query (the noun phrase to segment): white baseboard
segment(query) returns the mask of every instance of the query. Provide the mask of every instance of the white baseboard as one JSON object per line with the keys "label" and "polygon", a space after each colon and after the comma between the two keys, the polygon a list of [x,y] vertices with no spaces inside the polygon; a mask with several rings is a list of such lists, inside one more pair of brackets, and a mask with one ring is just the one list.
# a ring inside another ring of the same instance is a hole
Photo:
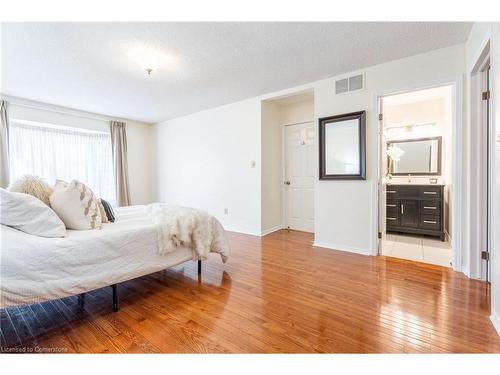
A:
{"label": "white baseboard", "polygon": [[500,336],[500,318],[494,310],[491,311],[490,319],[499,336]]}
{"label": "white baseboard", "polygon": [[276,226],[269,229],[263,230],[260,235],[260,236],[264,236],[279,230],[283,229],[281,224],[280,226]]}
{"label": "white baseboard", "polygon": [[313,244],[314,247],[318,247],[327,248],[329,249],[341,251],[354,253],[364,255],[373,255],[373,253],[369,250],[361,248],[354,247],[341,244],[325,243],[326,242],[315,241]]}
{"label": "white baseboard", "polygon": [[255,232],[233,227],[224,226],[224,229],[225,231],[238,233],[249,235],[260,237],[262,235],[258,232]]}

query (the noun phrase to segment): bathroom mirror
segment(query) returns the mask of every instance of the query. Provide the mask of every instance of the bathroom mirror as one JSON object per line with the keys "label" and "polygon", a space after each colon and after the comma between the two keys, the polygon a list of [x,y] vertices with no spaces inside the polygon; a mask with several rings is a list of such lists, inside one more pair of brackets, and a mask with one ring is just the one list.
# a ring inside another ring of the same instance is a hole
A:
{"label": "bathroom mirror", "polygon": [[361,111],[352,113],[327,117],[319,119],[319,180],[348,179],[365,179],[365,138],[366,116],[365,111]]}
{"label": "bathroom mirror", "polygon": [[387,142],[388,170],[392,175],[441,175],[441,137],[433,137],[431,138],[424,138],[393,141]]}

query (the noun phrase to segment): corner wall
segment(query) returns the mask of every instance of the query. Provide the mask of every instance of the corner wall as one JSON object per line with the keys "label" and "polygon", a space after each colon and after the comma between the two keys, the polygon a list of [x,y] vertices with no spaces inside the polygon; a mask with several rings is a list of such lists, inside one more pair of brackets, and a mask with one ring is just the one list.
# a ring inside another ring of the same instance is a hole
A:
{"label": "corner wall", "polygon": [[364,90],[344,95],[334,95],[334,79],[321,81],[315,85],[315,119],[327,116],[363,110],[367,111],[366,145],[367,149],[367,176],[365,181],[316,181],[316,205],[315,209],[316,245],[356,252],[368,255],[376,253],[377,204],[378,156],[378,120],[377,95],[409,89],[414,89],[433,84],[450,82],[462,77],[465,69],[465,54],[463,44],[363,69],[366,76],[366,86]]}
{"label": "corner wall", "polygon": [[157,188],[159,201],[203,209],[218,218],[224,227],[228,230],[257,235],[261,233],[261,105],[259,98],[254,98],[160,123],[154,126],[154,137],[157,150]]}
{"label": "corner wall", "polygon": [[263,101],[261,115],[261,158],[262,162],[261,201],[261,233],[263,235],[282,228],[283,222],[283,196],[282,192],[283,180],[283,168],[282,161],[283,155],[282,134],[282,116],[281,109],[278,105],[271,101]]}
{"label": "corner wall", "polygon": [[[315,181],[315,244],[320,246],[370,255],[376,251],[378,123],[377,95],[405,89],[415,89],[426,85],[451,82],[462,78],[465,71],[465,45],[457,45],[363,69],[366,75],[366,89],[343,95],[335,95],[334,85],[335,77],[272,93],[164,122],[155,126],[158,150],[158,178],[159,196],[161,200],[205,209],[219,218],[227,229],[260,235],[262,214],[260,161],[262,144],[261,133],[261,101],[308,90],[314,90],[314,122],[322,117],[362,110],[367,110],[367,179],[363,181]],[[257,161],[257,167],[253,170],[248,165],[252,159]],[[229,215],[224,215],[223,208],[229,206]]]}

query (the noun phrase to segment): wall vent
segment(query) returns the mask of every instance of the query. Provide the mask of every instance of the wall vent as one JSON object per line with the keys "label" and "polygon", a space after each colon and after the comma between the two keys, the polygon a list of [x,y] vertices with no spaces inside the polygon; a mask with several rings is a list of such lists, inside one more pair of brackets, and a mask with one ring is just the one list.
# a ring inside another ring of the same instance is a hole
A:
{"label": "wall vent", "polygon": [[365,81],[364,73],[359,73],[361,74],[356,74],[351,76],[339,79],[335,81],[335,93],[336,95],[364,89],[364,85]]}

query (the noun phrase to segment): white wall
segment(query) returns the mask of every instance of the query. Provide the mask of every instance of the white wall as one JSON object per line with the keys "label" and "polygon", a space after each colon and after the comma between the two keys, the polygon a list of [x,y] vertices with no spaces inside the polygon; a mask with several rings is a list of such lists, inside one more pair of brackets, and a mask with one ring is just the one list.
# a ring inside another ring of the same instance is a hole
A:
{"label": "white wall", "polygon": [[[157,150],[158,197],[160,201],[204,209],[218,218],[227,230],[260,235],[261,227],[261,103],[258,97],[190,115],[158,124],[154,127]],[[223,213],[226,207],[229,214]],[[256,166],[251,168],[253,160]]]}
{"label": "white wall", "polygon": [[[402,89],[417,88],[431,83],[452,81],[462,77],[465,70],[465,50],[463,44],[371,67],[365,69],[366,77],[366,90],[336,96],[334,92],[335,77],[272,93],[161,123],[156,126],[158,151],[159,198],[163,200],[203,208],[216,215],[229,230],[259,234],[261,229],[261,173],[260,166],[261,144],[261,100],[270,100],[306,90],[314,90],[314,101],[315,121],[321,117],[361,110],[367,110],[367,181],[316,181],[315,192],[315,241],[317,245],[372,255],[376,251],[377,121],[376,95]],[[257,160],[257,167],[253,169],[248,168],[251,160]],[[229,215],[223,215],[223,207],[229,207]]]}
{"label": "white wall", "polygon": [[334,79],[325,80],[315,84],[315,111],[316,118],[362,110],[367,110],[367,181],[316,181],[316,213],[315,217],[316,233],[316,243],[325,246],[353,251],[365,254],[374,254],[376,250],[376,226],[377,158],[378,128],[376,101],[376,95],[405,89],[418,88],[428,84],[450,81],[462,77],[465,68],[464,59],[464,45],[459,45],[387,63],[365,69],[366,77],[366,89],[346,95],[336,96],[334,92]]}
{"label": "white wall", "polygon": [[128,157],[129,185],[132,205],[143,204],[148,204],[156,201],[157,197],[156,185],[155,182],[156,164],[153,134],[153,125],[125,119],[122,119],[126,123],[127,135]]}
{"label": "white wall", "polygon": [[283,124],[292,124],[308,122],[314,120],[314,99],[309,99],[311,100],[306,100],[288,104],[280,105],[281,109],[281,120]]}
{"label": "white wall", "polygon": [[270,101],[263,101],[261,113],[261,159],[262,163],[261,200],[261,233],[265,234],[277,229],[281,229],[283,224],[283,203],[282,205],[283,197],[282,193],[283,181],[283,166],[282,159],[283,157],[282,126],[283,128],[281,107],[274,102]]}
{"label": "white wall", "polygon": [[[152,175],[154,168],[149,161],[154,157],[152,145],[152,125],[125,119],[116,119],[127,123],[127,133],[129,172],[129,180],[132,204],[142,204],[151,203],[155,198],[155,191],[152,182]],[[109,122],[112,118],[106,116],[89,113],[67,108],[16,98],[1,96],[6,98],[11,103],[9,106],[9,117],[25,120],[34,121],[93,130],[105,131],[109,131]]]}
{"label": "white wall", "polygon": [[[500,228],[500,109],[500,23],[475,23],[472,29],[466,44],[466,60],[467,94],[470,92],[471,82],[471,76],[474,66],[489,39],[490,46],[492,85],[492,110],[493,134],[495,141],[492,164],[492,182],[493,186],[492,197],[492,220],[491,224],[492,232],[491,257],[491,269],[492,273],[491,282],[491,319],[500,335],[500,231],[497,229]],[[475,123],[473,116],[467,116],[467,129],[469,135]],[[468,95],[467,96],[466,103],[470,113],[470,105],[472,98]],[[463,214],[468,217],[469,211]],[[467,230],[465,230],[467,237],[468,235]],[[466,237],[467,244],[469,239]]]}

